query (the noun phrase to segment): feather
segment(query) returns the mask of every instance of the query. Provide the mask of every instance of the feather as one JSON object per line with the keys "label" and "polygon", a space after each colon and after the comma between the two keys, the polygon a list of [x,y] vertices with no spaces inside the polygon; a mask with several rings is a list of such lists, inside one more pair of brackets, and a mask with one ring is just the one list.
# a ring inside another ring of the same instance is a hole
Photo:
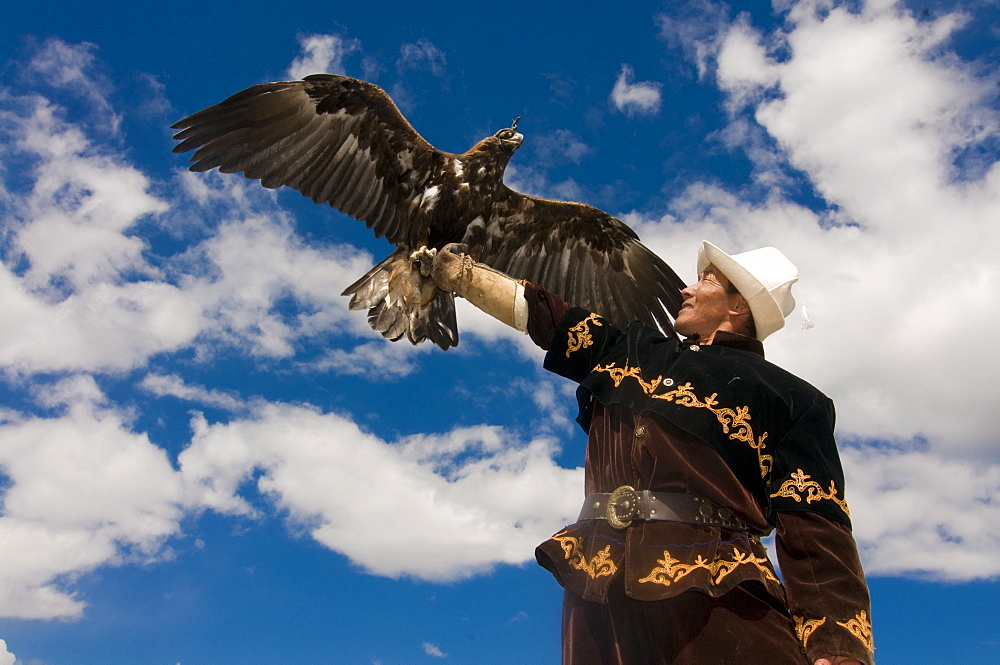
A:
{"label": "feather", "polygon": [[551,200],[519,194],[503,185],[504,169],[524,138],[512,127],[485,138],[461,155],[438,151],[415,131],[385,92],[373,84],[342,76],[319,74],[301,80],[255,85],[174,124],[177,153],[193,151],[191,171],[239,172],[269,188],[289,186],[320,204],[327,204],[365,223],[378,238],[384,236],[398,249],[344,291],[351,309],[368,310],[369,325],[390,340],[406,337],[415,344],[428,340],[444,349],[459,343],[453,296],[437,290],[408,260],[412,251],[424,245],[439,248],[451,242],[465,242],[472,257],[518,279],[533,280],[570,302],[601,314],[620,327],[639,319],[672,334],[671,319],[680,310],[682,282],[670,267],[640,242],[636,233],[620,220],[588,204]]}

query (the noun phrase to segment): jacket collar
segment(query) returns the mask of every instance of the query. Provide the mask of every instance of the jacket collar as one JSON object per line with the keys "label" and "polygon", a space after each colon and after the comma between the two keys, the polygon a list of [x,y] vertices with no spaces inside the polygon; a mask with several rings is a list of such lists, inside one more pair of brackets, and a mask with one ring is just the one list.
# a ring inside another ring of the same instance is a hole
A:
{"label": "jacket collar", "polygon": [[[714,345],[723,346],[749,352],[764,357],[764,350],[762,342],[754,338],[737,333],[719,330],[715,333],[712,343]],[[685,344],[699,344],[698,336],[692,336],[683,341]]]}

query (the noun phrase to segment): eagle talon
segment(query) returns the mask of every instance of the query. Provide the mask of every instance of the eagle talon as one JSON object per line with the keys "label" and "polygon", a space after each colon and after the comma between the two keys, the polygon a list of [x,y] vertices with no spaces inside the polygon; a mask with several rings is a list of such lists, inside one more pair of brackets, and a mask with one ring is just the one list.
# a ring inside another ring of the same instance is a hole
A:
{"label": "eagle talon", "polygon": [[421,248],[411,253],[410,258],[411,263],[415,263],[422,276],[426,277],[430,277],[434,259],[438,250],[435,248],[429,248],[423,245]]}

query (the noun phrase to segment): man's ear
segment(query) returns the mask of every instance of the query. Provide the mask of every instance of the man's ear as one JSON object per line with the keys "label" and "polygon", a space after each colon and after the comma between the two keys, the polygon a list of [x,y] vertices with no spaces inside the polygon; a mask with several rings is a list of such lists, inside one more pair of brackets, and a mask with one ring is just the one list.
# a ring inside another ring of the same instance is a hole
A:
{"label": "man's ear", "polygon": [[730,309],[730,314],[734,316],[738,316],[749,313],[750,311],[749,305],[746,299],[740,294],[732,294],[734,297],[730,299],[729,305]]}

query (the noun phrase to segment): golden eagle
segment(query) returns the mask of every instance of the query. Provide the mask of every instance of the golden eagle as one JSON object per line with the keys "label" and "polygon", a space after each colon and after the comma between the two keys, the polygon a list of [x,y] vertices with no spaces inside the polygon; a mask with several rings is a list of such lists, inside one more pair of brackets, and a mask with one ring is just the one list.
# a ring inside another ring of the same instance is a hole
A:
{"label": "golden eagle", "polygon": [[466,244],[471,257],[513,277],[536,282],[570,302],[599,313],[618,326],[638,319],[672,333],[671,318],[680,308],[682,282],[667,264],[639,242],[633,230],[616,218],[590,205],[537,198],[516,192],[503,185],[504,169],[523,140],[516,123],[482,140],[462,155],[438,151],[417,133],[382,89],[368,82],[337,75],[316,74],[302,80],[255,85],[174,124],[177,153],[193,150],[191,171],[239,172],[271,189],[284,185],[357,219],[398,247],[393,253],[342,293],[351,296],[350,309],[368,309],[371,327],[393,341],[406,335],[414,345],[428,339],[444,349],[458,344],[453,294],[439,291],[411,263],[411,254],[420,247],[439,248],[454,242]]}

